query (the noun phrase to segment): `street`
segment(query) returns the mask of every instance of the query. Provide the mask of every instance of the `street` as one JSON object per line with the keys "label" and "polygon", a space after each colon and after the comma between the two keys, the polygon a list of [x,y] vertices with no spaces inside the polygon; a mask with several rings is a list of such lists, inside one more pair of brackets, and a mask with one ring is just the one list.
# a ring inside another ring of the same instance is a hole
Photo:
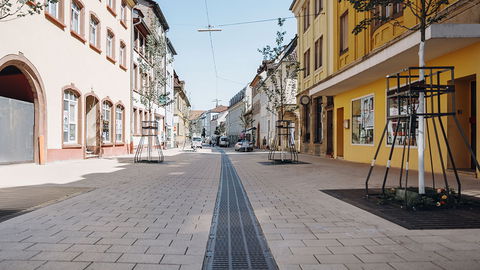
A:
{"label": "street", "polygon": [[[15,176],[19,182],[43,178],[58,167],[64,168],[64,186],[96,188],[94,190],[10,219],[0,224],[0,269],[202,269],[219,187],[219,180],[222,167],[222,153],[218,149],[204,148],[192,153],[179,150],[167,150],[166,162],[162,164],[133,164],[131,157],[95,160],[95,164],[104,166],[99,173],[91,160],[62,162],[41,166],[22,164],[1,168],[2,178]],[[303,155],[299,159],[305,163],[293,165],[268,165],[266,152],[239,153],[227,148],[224,155],[228,156],[242,183],[275,262],[282,269],[479,269],[480,230],[408,230],[323,193],[320,189],[362,187],[367,165]],[[474,193],[480,191],[480,186],[471,180],[466,180],[467,192]],[[75,171],[75,167],[82,167],[82,175]]]}

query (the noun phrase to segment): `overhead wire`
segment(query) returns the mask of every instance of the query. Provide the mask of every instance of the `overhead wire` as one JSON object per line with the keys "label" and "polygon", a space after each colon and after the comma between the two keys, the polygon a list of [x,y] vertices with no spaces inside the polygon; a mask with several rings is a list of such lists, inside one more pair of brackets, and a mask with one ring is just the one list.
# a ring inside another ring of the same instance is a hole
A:
{"label": "overhead wire", "polygon": [[[218,103],[218,72],[216,63],[216,59],[214,45],[213,41],[212,32],[208,32],[209,36],[211,50],[213,63],[215,75],[215,99]],[[208,4],[207,0],[204,1],[205,5],[206,14],[208,26],[209,30],[212,27],[210,23],[210,18]]]}

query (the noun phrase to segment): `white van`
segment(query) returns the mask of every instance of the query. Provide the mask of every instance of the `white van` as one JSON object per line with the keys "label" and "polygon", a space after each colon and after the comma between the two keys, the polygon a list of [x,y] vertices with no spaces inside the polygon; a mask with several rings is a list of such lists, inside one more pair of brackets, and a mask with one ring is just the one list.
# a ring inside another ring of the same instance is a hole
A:
{"label": "white van", "polygon": [[222,147],[229,147],[230,144],[229,139],[227,136],[221,136],[219,140],[219,146]]}
{"label": "white van", "polygon": [[202,148],[202,138],[200,137],[192,137],[192,148]]}

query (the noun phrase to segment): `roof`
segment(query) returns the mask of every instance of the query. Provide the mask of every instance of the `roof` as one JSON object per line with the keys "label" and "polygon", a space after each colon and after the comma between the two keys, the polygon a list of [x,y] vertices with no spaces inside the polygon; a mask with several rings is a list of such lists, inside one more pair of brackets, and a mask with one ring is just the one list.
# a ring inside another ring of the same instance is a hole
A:
{"label": "roof", "polygon": [[205,111],[199,110],[194,110],[190,111],[189,121],[190,120],[194,120],[200,117]]}
{"label": "roof", "polygon": [[297,0],[293,0],[292,4],[291,4],[289,9],[290,11],[293,10],[294,5],[296,4]]}
{"label": "roof", "polygon": [[173,46],[173,45],[170,39],[168,37],[167,40],[167,45],[169,49],[173,55],[177,55],[177,53],[174,47]]}
{"label": "roof", "polygon": [[151,4],[153,9],[161,24],[164,30],[167,31],[169,30],[169,26],[165,17],[160,7],[156,1],[150,0],[144,0],[147,2]]}
{"label": "roof", "polygon": [[221,105],[215,108],[210,110],[209,112],[218,113],[220,113],[228,110],[228,107],[226,106]]}

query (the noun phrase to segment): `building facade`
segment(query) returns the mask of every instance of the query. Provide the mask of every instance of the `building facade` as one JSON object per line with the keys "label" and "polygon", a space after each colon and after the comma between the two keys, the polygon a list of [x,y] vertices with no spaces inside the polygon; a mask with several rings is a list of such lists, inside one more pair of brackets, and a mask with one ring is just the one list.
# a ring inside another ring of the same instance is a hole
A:
{"label": "building facade", "polygon": [[174,107],[175,105],[174,114],[174,133],[175,147],[182,147],[189,141],[190,137],[190,123],[189,119],[190,113],[190,109],[191,105],[185,89],[185,82],[180,80],[175,71],[174,73],[174,100],[175,98]]}
{"label": "building facade", "polygon": [[[325,154],[352,161],[370,163],[375,150],[379,145],[387,120],[388,113],[396,109],[387,101],[385,77],[404,68],[418,65],[418,51],[421,33],[387,23],[376,22],[358,35],[351,34],[353,29],[365,15],[356,12],[348,1],[311,1],[299,0],[292,3],[291,10],[298,16],[299,49],[300,61],[305,73],[299,77],[299,96],[308,96],[311,102],[305,107],[302,115],[301,128],[303,138],[302,151],[314,154]],[[426,66],[453,66],[455,70],[455,83],[457,102],[457,115],[471,145],[478,151],[479,142],[476,135],[479,131],[475,121],[478,117],[478,96],[476,92],[480,70],[476,62],[480,56],[480,8],[479,1],[453,1],[442,10],[444,17],[439,23],[431,25],[426,31]],[[462,144],[453,124],[445,119],[446,133],[451,145],[457,167],[473,171],[466,147]],[[377,11],[400,22],[406,27],[411,28],[420,22],[409,10],[399,4],[385,7],[378,7]],[[395,122],[391,122],[387,128],[386,140],[380,147],[379,164],[386,165],[388,152],[393,139]],[[416,139],[412,142],[411,167],[417,169]],[[441,162],[451,165],[444,154],[442,162],[437,158],[433,158],[434,170],[438,170]],[[393,159],[392,166],[400,167],[401,163],[400,150]],[[432,146],[432,157],[439,157],[438,149]],[[446,99],[442,99],[443,106],[448,107],[453,105]],[[447,152],[446,145],[442,144],[440,149],[443,153]],[[430,156],[428,147],[424,155]],[[439,83],[448,84],[447,80],[443,80]],[[311,16],[303,16],[303,14],[315,14]],[[432,169],[426,166],[427,171]]]}
{"label": "building facade", "polygon": [[2,40],[0,51],[0,107],[2,111],[0,118],[0,138],[1,144],[0,163],[33,162],[41,164],[58,160],[77,159],[100,156],[110,156],[128,153],[130,138],[130,52],[132,21],[132,9],[135,4],[133,0],[99,2],[92,1],[88,2],[59,0],[58,2],[49,4],[41,14],[31,15],[0,23],[0,33],[10,38]]}
{"label": "building facade", "polygon": [[132,143],[134,149],[138,144],[141,137],[142,130],[141,126],[143,121],[157,121],[159,124],[159,135],[161,143],[165,147],[173,147],[173,104],[161,105],[156,101],[149,111],[147,103],[142,97],[148,86],[153,81],[154,72],[146,53],[147,39],[149,35],[154,35],[159,39],[164,41],[166,53],[160,64],[164,74],[164,81],[160,80],[163,88],[162,93],[168,93],[170,100],[173,100],[173,56],[176,52],[166,36],[169,26],[163,13],[159,6],[155,1],[149,0],[139,0],[134,10],[134,18],[133,23],[134,27],[133,38],[133,59],[132,78],[133,82],[132,105],[132,132],[133,136]]}

